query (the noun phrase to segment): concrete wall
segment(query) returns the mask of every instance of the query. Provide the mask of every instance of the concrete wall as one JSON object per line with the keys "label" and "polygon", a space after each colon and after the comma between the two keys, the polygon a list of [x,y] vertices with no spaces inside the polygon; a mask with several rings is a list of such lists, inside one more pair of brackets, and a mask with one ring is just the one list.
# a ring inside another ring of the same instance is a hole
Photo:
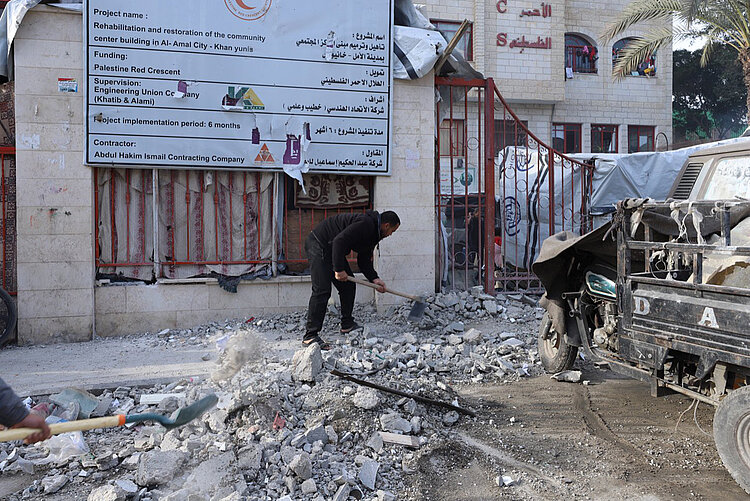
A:
{"label": "concrete wall", "polygon": [[[84,93],[82,33],[82,15],[42,6],[27,13],[15,41],[18,202],[18,271],[19,343],[32,344],[88,340],[95,330],[99,337],[190,326],[210,321],[252,316],[260,313],[305,309],[311,286],[307,277],[280,277],[271,281],[242,282],[236,295],[223,291],[214,280],[162,281],[154,285],[94,286],[93,193],[92,170],[83,165],[83,127]],[[434,95],[432,75],[417,82],[396,81],[394,91],[394,142],[392,156],[392,176],[375,179],[375,209],[399,211],[403,221],[402,229],[381,244],[381,257],[375,256],[382,278],[394,288],[415,293],[433,290],[435,242],[433,196]],[[77,94],[58,93],[57,78],[76,78],[81,88]],[[358,290],[358,301],[371,303],[374,295],[370,290]],[[380,296],[382,306],[403,301],[393,296]]]}

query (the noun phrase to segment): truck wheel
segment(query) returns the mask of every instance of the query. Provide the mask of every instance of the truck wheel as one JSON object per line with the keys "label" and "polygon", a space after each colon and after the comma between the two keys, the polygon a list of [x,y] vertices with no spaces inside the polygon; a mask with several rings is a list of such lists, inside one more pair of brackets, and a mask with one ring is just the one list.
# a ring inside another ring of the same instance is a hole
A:
{"label": "truck wheel", "polygon": [[750,495],[750,386],[743,386],[729,393],[720,403],[715,413],[713,427],[715,443],[720,456],[726,468],[734,479],[746,492]]}
{"label": "truck wheel", "polygon": [[553,327],[549,314],[545,312],[542,319],[539,331],[538,342],[538,348],[543,367],[550,373],[555,373],[570,369],[574,364],[578,350],[578,348],[567,344],[563,335],[556,332]]}

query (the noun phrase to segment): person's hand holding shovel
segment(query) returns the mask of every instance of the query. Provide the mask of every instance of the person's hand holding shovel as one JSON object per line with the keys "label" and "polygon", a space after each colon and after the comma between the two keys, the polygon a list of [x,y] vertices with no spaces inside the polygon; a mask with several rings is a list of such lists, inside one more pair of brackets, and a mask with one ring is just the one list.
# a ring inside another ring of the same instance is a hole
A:
{"label": "person's hand holding shovel", "polygon": [[386,284],[379,278],[377,278],[373,280],[373,284],[380,286],[376,289],[376,290],[381,293],[385,293],[386,291]]}
{"label": "person's hand holding shovel", "polygon": [[51,431],[45,420],[45,418],[33,412],[31,412],[21,421],[10,428],[32,428],[39,429],[39,431],[31,435],[27,436],[24,440],[25,444],[30,444],[46,440],[51,437]]}

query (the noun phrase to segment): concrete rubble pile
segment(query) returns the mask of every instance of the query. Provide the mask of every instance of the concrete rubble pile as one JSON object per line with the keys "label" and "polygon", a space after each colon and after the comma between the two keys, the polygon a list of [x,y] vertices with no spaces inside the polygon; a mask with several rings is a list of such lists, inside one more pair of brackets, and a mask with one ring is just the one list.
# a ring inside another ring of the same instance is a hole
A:
{"label": "concrete rubble pile", "polygon": [[169,414],[213,391],[220,397],[217,407],[183,427],[168,431],[157,425],[138,424],[122,428],[85,432],[86,453],[50,459],[46,445],[0,444],[0,471],[4,474],[43,474],[9,500],[46,499],[56,492],[91,500],[227,501],[248,499],[310,500],[376,500],[409,499],[407,476],[416,472],[420,456],[450,437],[453,427],[472,419],[449,409],[361,386],[330,374],[332,369],[392,388],[460,406],[470,406],[459,400],[453,386],[479,381],[510,381],[529,375],[541,374],[535,339],[541,312],[526,296],[495,298],[476,288],[471,291],[430,296],[424,320],[417,326],[406,321],[411,304],[403,304],[379,316],[371,306],[359,307],[355,315],[365,328],[346,335],[339,335],[335,312],[327,318],[322,336],[332,342],[334,348],[323,353],[316,344],[305,349],[295,342],[296,353],[274,349],[274,341],[301,337],[304,313],[273,315],[180,331],[162,332],[154,338],[161,343],[185,342],[216,347],[217,368],[206,380],[185,380],[149,388],[120,387],[99,395],[91,416],[151,412]]}

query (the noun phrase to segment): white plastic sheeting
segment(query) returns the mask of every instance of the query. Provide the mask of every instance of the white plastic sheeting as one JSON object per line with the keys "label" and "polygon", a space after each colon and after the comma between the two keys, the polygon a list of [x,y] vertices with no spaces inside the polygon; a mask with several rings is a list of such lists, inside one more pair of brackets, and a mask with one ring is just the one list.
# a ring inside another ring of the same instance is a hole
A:
{"label": "white plastic sheeting", "polygon": [[447,42],[439,31],[401,26],[394,26],[394,59],[393,74],[394,78],[403,79],[417,79],[421,78],[431,71],[436,62],[447,46]]}

